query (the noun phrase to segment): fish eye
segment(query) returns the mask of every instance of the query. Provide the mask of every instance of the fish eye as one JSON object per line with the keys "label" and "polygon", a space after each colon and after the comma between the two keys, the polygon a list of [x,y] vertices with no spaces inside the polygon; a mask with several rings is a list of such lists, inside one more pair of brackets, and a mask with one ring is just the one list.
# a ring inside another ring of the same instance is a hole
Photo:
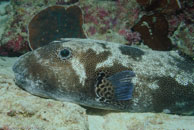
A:
{"label": "fish eye", "polygon": [[71,50],[67,48],[66,48],[62,50],[60,50],[58,56],[61,58],[59,59],[65,60],[70,58],[71,56]]}

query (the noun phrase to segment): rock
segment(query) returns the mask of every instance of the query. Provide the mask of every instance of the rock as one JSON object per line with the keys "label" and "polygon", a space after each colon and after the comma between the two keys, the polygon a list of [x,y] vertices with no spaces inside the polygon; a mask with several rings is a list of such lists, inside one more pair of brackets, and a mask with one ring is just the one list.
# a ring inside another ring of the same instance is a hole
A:
{"label": "rock", "polygon": [[[17,58],[0,57],[0,120],[0,130],[6,130],[10,129],[19,130],[23,129],[38,130],[60,130],[69,129],[76,130],[74,129],[87,130],[116,130],[120,129],[124,130],[135,129],[150,129],[148,130],[167,129],[174,130],[181,129],[192,130],[194,127],[194,116],[182,116],[174,115],[159,113],[125,113],[109,111],[105,111],[96,109],[92,109],[86,108],[86,110],[78,105],[70,103],[65,102],[61,102],[49,99],[40,98],[32,95],[24,91],[15,85],[14,80],[14,75],[11,68],[13,64]],[[168,52],[165,54],[169,54]]]}

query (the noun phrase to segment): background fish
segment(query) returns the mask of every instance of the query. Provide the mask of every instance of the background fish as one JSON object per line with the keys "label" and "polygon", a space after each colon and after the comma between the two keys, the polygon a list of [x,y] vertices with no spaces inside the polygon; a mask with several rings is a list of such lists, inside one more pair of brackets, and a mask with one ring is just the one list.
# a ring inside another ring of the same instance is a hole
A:
{"label": "background fish", "polygon": [[15,81],[18,86],[35,95],[43,97],[50,98],[62,101],[67,101],[86,106],[103,109],[124,111],[137,112],[162,112],[182,114],[192,114],[194,111],[194,84],[193,63],[186,62],[176,53],[160,52],[132,47],[128,46],[104,41],[87,39],[62,39],[59,41],[55,41],[46,46],[39,48],[20,57],[13,67],[13,70],[15,74]]}

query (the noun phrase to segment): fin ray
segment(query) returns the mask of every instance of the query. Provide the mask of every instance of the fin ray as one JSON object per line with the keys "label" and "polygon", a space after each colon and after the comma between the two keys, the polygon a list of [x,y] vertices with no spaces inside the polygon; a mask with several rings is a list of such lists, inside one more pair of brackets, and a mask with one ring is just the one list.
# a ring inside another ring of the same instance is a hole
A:
{"label": "fin ray", "polygon": [[123,71],[115,74],[110,77],[107,78],[112,84],[114,87],[114,92],[116,100],[128,100],[132,98],[133,86],[133,84],[131,82],[132,78],[136,75],[135,74],[133,71],[127,70],[128,71]]}

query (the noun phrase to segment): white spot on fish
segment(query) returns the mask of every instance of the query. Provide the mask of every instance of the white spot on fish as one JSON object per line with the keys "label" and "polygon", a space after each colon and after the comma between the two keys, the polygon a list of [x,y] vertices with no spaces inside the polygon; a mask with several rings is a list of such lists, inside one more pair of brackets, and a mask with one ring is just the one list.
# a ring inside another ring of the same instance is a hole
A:
{"label": "white spot on fish", "polygon": [[72,66],[72,67],[79,78],[81,84],[84,86],[86,78],[87,78],[85,68],[83,64],[76,58],[72,58],[71,62]]}
{"label": "white spot on fish", "polygon": [[[105,51],[105,49],[101,46],[98,45],[100,44],[95,44],[95,43],[100,41],[91,39],[90,40],[86,39],[74,39],[75,40],[71,41],[72,39],[70,38],[71,39],[66,38],[64,39],[62,38],[61,40],[66,40],[67,43],[62,45],[65,47],[69,47],[68,46],[74,50],[77,50],[83,53],[83,52],[87,52],[90,48],[91,49],[97,53],[95,54],[99,54]],[[82,43],[83,44],[87,44],[88,45],[83,47]],[[101,42],[106,44],[106,41],[103,41]],[[69,43],[70,41],[71,45],[68,45],[68,41]],[[73,43],[76,43],[73,45],[72,47],[72,42]],[[77,44],[78,41],[80,44]]]}
{"label": "white spot on fish", "polygon": [[103,67],[109,67],[113,66],[114,62],[117,62],[122,65],[126,67],[128,67],[129,63],[127,59],[128,59],[128,56],[122,54],[119,48],[119,45],[116,44],[113,46],[107,44],[107,46],[109,49],[111,53],[111,55],[103,62],[97,64],[96,69]]}

